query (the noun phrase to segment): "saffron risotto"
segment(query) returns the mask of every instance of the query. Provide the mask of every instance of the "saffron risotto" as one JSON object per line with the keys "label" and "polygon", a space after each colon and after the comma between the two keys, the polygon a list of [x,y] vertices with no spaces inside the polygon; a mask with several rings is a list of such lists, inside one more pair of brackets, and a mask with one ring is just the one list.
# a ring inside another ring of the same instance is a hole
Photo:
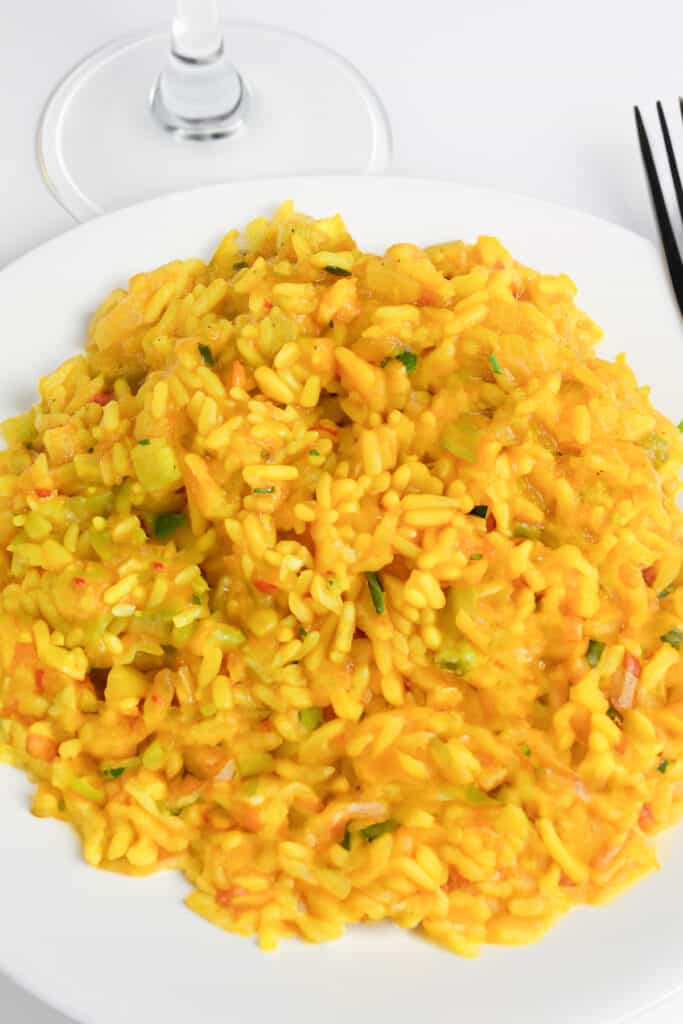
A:
{"label": "saffron risotto", "polygon": [[184,259],[138,275],[106,299],[92,320],[86,350],[43,379],[36,408],[3,424],[8,449],[0,454],[0,759],[26,769],[36,784],[33,813],[67,821],[78,831],[88,864],[133,875],[178,867],[194,886],[187,905],[225,930],[257,937],[267,950],[289,935],[315,942],[337,938],[348,923],[390,919],[468,957],[484,943],[530,943],[569,907],[602,902],[657,865],[651,836],[677,818],[683,805],[682,518],[676,500],[683,449],[678,429],[655,410],[622,357],[610,363],[593,352],[601,331],[575,306],[572,280],[526,269],[492,237],[430,246],[394,245],[382,256],[359,251],[338,215],[316,221],[283,204],[274,217],[227,234],[209,263]]}

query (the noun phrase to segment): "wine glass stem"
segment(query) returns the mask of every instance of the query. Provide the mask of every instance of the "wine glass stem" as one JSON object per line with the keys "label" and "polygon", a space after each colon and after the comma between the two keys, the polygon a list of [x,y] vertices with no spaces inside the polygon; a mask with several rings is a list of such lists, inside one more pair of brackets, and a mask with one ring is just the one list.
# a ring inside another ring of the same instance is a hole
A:
{"label": "wine glass stem", "polygon": [[193,61],[209,61],[218,57],[224,47],[216,0],[176,0],[176,15],[173,21],[171,31],[173,53],[182,59]]}

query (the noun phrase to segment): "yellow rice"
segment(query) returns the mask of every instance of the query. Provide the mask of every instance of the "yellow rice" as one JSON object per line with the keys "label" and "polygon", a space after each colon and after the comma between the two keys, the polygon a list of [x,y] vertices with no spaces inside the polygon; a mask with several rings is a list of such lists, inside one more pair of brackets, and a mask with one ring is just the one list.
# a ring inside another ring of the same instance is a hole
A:
{"label": "yellow rice", "polygon": [[257,937],[265,949],[294,934],[315,942],[338,937],[348,923],[390,919],[466,956],[484,943],[527,943],[575,904],[602,902],[656,865],[651,836],[679,816],[683,800],[682,518],[675,502],[683,450],[677,429],[654,409],[622,357],[610,363],[593,354],[600,331],[575,305],[572,281],[523,268],[491,237],[432,246],[394,245],[382,256],[359,252],[339,216],[313,221],[286,204],[275,215],[226,235],[211,261],[181,260],[137,276],[106,299],[91,322],[87,350],[41,381],[39,405],[3,425],[9,448],[0,455],[0,648],[0,756],[36,779],[33,813],[67,820],[79,832],[88,864],[131,874],[179,867],[195,886],[188,906],[224,929]]}

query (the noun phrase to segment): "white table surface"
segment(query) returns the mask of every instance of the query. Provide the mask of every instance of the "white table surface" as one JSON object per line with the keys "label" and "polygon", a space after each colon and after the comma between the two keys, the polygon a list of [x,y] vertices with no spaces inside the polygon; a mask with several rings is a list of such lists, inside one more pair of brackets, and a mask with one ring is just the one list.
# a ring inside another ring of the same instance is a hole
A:
{"label": "white table surface", "polygon": [[[344,0],[343,4],[310,0],[253,0],[241,4],[222,1],[224,15],[286,26],[328,44],[350,58],[375,86],[388,111],[394,135],[393,172],[404,175],[435,176],[532,195],[596,214],[654,239],[656,234],[635,141],[631,105],[641,104],[654,131],[654,101],[661,98],[672,115],[683,84],[680,56],[683,39],[683,4],[678,0],[564,0],[421,0],[417,5],[394,0]],[[119,36],[167,22],[173,0],[119,0],[108,4],[84,0],[0,0],[0,266],[66,229],[74,223],[43,186],[35,158],[35,128],[46,97],[64,72],[93,50]],[[65,1017],[44,1006],[0,975],[0,1020],[5,1024],[68,1024]],[[636,1016],[639,1024],[678,1024],[683,1018],[683,995]],[[39,920],[38,908],[31,907],[29,890],[26,909]],[[524,1020],[511,1009],[509,1024]],[[680,142],[682,135],[678,118],[673,129]],[[0,928],[11,928],[11,922],[0,919]]]}

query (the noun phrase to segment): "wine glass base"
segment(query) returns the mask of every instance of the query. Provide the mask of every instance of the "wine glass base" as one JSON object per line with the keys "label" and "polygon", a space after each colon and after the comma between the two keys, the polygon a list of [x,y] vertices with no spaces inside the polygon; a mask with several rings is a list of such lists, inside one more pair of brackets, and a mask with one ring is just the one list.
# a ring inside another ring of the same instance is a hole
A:
{"label": "wine glass base", "polygon": [[60,83],[48,101],[38,129],[38,158],[43,178],[61,205],[79,220],[169,192],[232,180],[305,174],[380,173],[387,168],[391,154],[391,136],[385,112],[372,89],[356,69],[333,51],[294,33],[271,27],[234,22],[223,25],[226,50],[243,79],[243,103],[213,132],[194,133],[191,125],[166,122],[166,131],[151,108],[155,83],[169,51],[168,32],[159,32],[110,44],[81,63]]}

